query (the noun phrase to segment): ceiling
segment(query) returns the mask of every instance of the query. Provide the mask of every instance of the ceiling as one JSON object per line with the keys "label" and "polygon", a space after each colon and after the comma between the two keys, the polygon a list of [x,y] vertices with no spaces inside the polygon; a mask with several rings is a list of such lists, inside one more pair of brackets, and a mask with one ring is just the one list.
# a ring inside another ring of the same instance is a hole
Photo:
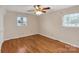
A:
{"label": "ceiling", "polygon": [[[34,10],[33,5],[1,5],[0,7],[1,7],[7,10],[12,11],[21,12],[30,14],[34,14],[34,12],[28,12],[28,10],[33,10],[33,8]],[[50,7],[51,9],[46,12],[48,13],[62,9],[67,8],[74,6],[75,5],[43,5],[43,7]]]}

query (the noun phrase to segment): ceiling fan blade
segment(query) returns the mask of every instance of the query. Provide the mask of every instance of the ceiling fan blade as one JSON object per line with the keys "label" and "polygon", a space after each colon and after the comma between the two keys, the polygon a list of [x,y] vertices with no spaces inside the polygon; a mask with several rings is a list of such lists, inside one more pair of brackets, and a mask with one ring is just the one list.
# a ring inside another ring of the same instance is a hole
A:
{"label": "ceiling fan blade", "polygon": [[34,5],[35,10],[36,9],[40,9],[42,7],[39,5]]}
{"label": "ceiling fan blade", "polygon": [[35,6],[40,7],[42,5],[37,5]]}
{"label": "ceiling fan blade", "polygon": [[47,10],[51,8],[49,7],[45,7],[47,8],[43,8],[43,10]]}
{"label": "ceiling fan blade", "polygon": [[44,13],[46,13],[46,11],[41,11]]}

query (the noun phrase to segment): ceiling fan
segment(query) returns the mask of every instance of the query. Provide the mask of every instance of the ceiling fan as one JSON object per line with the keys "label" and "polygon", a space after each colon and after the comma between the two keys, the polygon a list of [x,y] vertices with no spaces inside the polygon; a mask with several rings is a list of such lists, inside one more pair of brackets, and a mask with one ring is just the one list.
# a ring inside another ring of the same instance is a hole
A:
{"label": "ceiling fan", "polygon": [[46,13],[48,9],[49,11],[50,7],[44,7],[40,5],[35,5],[33,6],[34,10],[27,10],[29,11],[33,11],[36,15],[40,15]]}

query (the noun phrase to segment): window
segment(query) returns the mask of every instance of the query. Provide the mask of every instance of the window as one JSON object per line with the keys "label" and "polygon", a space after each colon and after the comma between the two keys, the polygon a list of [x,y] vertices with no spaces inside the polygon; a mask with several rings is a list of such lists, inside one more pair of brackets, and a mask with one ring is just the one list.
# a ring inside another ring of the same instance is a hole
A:
{"label": "window", "polygon": [[63,26],[66,27],[79,27],[79,13],[74,13],[72,14],[64,15],[63,20]]}
{"label": "window", "polygon": [[17,16],[17,26],[26,26],[27,24],[27,18],[23,16],[19,16],[18,18]]}

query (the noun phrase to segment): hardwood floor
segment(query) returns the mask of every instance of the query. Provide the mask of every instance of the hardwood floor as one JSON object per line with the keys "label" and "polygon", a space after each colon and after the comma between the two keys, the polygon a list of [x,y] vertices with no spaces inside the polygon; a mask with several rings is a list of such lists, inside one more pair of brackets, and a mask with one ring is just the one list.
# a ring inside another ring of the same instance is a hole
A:
{"label": "hardwood floor", "polygon": [[79,52],[79,48],[71,46],[65,43],[63,43],[57,40],[51,39],[47,37],[37,34],[35,35],[29,36],[15,39],[4,41],[6,42],[3,42],[1,50],[1,52],[6,53],[4,52],[11,53],[22,53],[20,52],[25,53],[23,52],[27,53],[25,52],[32,53],[53,53],[51,52],[56,53],[61,53],[59,52],[63,53],[67,52],[67,53],[71,52],[71,53],[75,52]]}

